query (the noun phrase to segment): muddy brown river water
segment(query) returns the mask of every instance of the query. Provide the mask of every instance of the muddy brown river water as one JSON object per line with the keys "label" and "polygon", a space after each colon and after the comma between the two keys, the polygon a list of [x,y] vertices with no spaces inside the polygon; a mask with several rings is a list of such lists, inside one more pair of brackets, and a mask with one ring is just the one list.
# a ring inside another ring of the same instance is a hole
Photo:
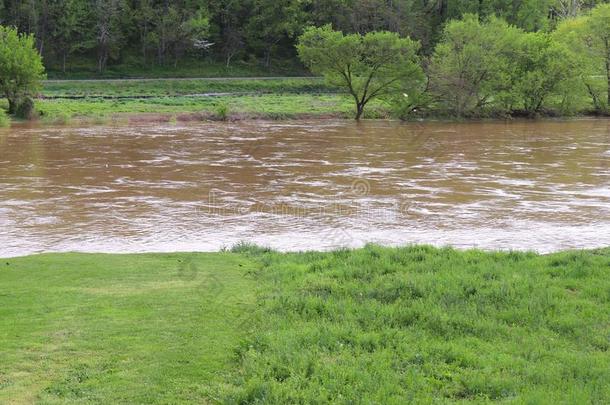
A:
{"label": "muddy brown river water", "polygon": [[53,251],[124,252],[172,251],[213,251],[245,240],[283,250],[327,249],[373,242],[390,245],[421,243],[490,249],[529,249],[546,252],[569,248],[610,247],[610,119],[584,119],[565,121],[530,121],[479,123],[416,123],[325,121],[209,123],[166,125],[13,128],[0,130],[0,257]]}

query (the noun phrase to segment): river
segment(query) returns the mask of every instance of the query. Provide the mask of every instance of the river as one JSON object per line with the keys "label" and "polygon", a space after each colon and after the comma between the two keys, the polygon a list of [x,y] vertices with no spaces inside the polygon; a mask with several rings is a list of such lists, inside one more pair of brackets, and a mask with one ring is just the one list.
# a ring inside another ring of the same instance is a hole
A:
{"label": "river", "polygon": [[610,245],[610,120],[600,119],[450,123],[438,122],[419,123],[327,121],[252,122],[48,127],[17,127],[0,130],[0,257],[62,251],[111,252],[214,251],[244,240],[282,250],[306,250],[361,246],[368,242],[392,245],[422,243],[463,248],[536,250],[542,252]]}

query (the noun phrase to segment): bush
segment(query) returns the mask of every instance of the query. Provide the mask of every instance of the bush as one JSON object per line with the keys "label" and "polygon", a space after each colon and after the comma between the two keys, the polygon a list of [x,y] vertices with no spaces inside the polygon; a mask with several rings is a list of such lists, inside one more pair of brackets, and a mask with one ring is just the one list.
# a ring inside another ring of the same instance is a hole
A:
{"label": "bush", "polygon": [[[27,101],[28,95],[34,94],[41,87],[41,82],[45,77],[42,59],[35,46],[35,40],[33,35],[18,33],[17,29],[0,26],[0,78],[0,93],[7,98],[9,105],[9,112],[23,118],[27,118],[20,110],[20,105]],[[31,113],[34,109],[28,109],[27,105],[23,107],[27,113]]]}
{"label": "bush", "polygon": [[0,110],[0,127],[6,127],[10,126],[10,119],[9,117],[4,110]]}
{"label": "bush", "polygon": [[32,119],[35,115],[35,108],[34,101],[30,97],[26,97],[19,101],[15,111],[15,116],[19,118],[28,119]]}
{"label": "bush", "polygon": [[229,107],[227,103],[226,102],[222,102],[217,105],[216,110],[216,114],[219,119],[223,121],[224,121],[228,120],[229,114]]}

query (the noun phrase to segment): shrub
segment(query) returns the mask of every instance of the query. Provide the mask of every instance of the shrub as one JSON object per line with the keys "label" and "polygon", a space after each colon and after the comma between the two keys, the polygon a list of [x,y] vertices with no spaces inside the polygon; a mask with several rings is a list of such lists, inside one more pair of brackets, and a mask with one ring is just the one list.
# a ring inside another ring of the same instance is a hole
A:
{"label": "shrub", "polygon": [[228,120],[229,116],[229,105],[225,102],[220,102],[216,107],[216,114],[219,120],[225,121]]}
{"label": "shrub", "polygon": [[10,119],[8,115],[7,115],[5,111],[0,109],[0,127],[6,127],[10,126]]}
{"label": "shrub", "polygon": [[28,119],[28,120],[34,118],[35,114],[35,108],[34,101],[29,97],[25,97],[19,101],[15,110],[15,116],[19,118]]}

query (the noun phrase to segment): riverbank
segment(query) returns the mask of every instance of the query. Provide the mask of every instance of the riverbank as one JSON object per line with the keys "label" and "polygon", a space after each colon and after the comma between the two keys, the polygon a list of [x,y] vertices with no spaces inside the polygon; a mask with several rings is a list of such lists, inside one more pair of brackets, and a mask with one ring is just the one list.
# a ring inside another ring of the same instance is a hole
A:
{"label": "riverbank", "polygon": [[356,250],[283,254],[240,244],[230,252],[191,254],[107,255],[55,254],[2,260],[0,275],[0,345],[0,402],[25,403],[39,401],[52,403],[113,402],[182,403],[188,402],[261,403],[448,402],[478,401],[559,402],[601,402],[610,395],[609,347],[610,301],[610,250],[571,251],[547,255],[453,250],[418,246],[396,249],[371,246]]}
{"label": "riverbank", "polygon": [[[109,80],[48,80],[35,101],[38,114],[36,121],[43,124],[66,124],[72,122],[97,124],[101,123],[138,121],[168,122],[177,121],[265,119],[269,120],[331,118],[351,119],[354,115],[354,105],[352,97],[329,85],[320,77],[226,77],[201,79],[187,78]],[[376,119],[387,119],[402,116],[391,104],[375,99],[367,107],[363,118]],[[451,119],[444,113],[431,109],[412,114],[413,118]],[[559,105],[556,109],[545,110],[541,116],[556,117],[561,115]],[[591,115],[584,103],[579,110],[578,115]],[[505,119],[508,117],[490,114],[489,118]],[[6,101],[1,101],[0,106],[6,108]]]}
{"label": "riverbank", "polygon": [[[117,121],[154,121],[159,122],[178,121],[267,119],[273,120],[307,118],[351,118],[354,109],[352,101],[348,95],[338,93],[337,89],[326,84],[322,78],[310,77],[282,78],[229,78],[187,79],[133,80],[48,81],[36,102],[36,107],[40,114],[40,123],[64,124],[72,121],[98,123]],[[368,118],[381,118],[389,116],[389,110],[377,102],[369,110]]]}

